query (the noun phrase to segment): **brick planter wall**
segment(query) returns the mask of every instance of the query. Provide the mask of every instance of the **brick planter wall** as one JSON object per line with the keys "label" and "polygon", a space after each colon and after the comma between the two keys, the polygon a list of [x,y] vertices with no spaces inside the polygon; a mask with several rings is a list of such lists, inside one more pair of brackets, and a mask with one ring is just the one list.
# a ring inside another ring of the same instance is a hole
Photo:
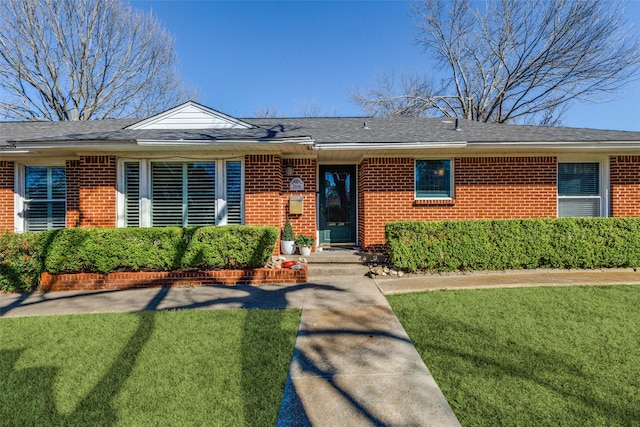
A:
{"label": "brick planter wall", "polygon": [[237,270],[181,271],[159,272],[119,272],[106,274],[92,273],[58,274],[43,273],[41,277],[41,290],[46,292],[51,291],[96,290],[118,290],[135,288],[156,287],[226,285],[250,284],[255,285],[277,284],[278,285],[307,283],[307,267],[303,266],[302,270],[259,268],[255,269]]}

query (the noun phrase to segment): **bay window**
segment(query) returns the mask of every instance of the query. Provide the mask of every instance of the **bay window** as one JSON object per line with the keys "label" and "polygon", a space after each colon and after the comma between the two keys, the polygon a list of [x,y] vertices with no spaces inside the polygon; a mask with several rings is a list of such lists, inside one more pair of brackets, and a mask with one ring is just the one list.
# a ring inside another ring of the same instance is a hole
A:
{"label": "bay window", "polygon": [[138,160],[121,162],[120,201],[118,211],[118,225],[124,227],[202,226],[211,225],[243,224],[242,162],[217,160],[207,161],[185,161]]}

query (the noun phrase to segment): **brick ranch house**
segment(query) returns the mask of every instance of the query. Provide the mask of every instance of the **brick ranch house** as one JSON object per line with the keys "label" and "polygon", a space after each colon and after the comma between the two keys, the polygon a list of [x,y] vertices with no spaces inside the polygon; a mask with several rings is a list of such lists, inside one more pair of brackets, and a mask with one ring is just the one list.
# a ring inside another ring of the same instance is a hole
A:
{"label": "brick ranch house", "polygon": [[145,120],[124,119],[78,122],[0,122],[0,228],[19,232],[68,227],[132,227],[246,224],[282,226],[288,216],[297,234],[314,235],[320,246],[357,245],[366,249],[384,246],[384,223],[404,219],[516,218],[572,216],[640,216],[640,132],[630,132],[495,124],[447,119],[403,118],[364,118],[237,119],[190,101]]}

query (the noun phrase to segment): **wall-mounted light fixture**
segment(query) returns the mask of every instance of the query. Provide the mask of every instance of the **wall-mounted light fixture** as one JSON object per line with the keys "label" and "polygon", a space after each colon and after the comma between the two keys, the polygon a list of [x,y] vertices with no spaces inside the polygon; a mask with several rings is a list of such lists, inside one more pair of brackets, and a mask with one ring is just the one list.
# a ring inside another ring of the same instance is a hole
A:
{"label": "wall-mounted light fixture", "polygon": [[283,166],[283,172],[285,176],[290,177],[294,175],[294,166],[292,161],[290,160],[285,160]]}

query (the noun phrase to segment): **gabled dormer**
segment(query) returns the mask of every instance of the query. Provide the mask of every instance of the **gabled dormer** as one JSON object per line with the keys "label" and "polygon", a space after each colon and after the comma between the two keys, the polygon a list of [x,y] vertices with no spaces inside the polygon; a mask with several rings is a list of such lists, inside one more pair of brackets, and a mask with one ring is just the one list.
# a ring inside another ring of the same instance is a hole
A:
{"label": "gabled dormer", "polygon": [[137,130],[158,129],[246,129],[254,128],[255,126],[192,101],[189,101],[185,103],[129,126],[125,129]]}

